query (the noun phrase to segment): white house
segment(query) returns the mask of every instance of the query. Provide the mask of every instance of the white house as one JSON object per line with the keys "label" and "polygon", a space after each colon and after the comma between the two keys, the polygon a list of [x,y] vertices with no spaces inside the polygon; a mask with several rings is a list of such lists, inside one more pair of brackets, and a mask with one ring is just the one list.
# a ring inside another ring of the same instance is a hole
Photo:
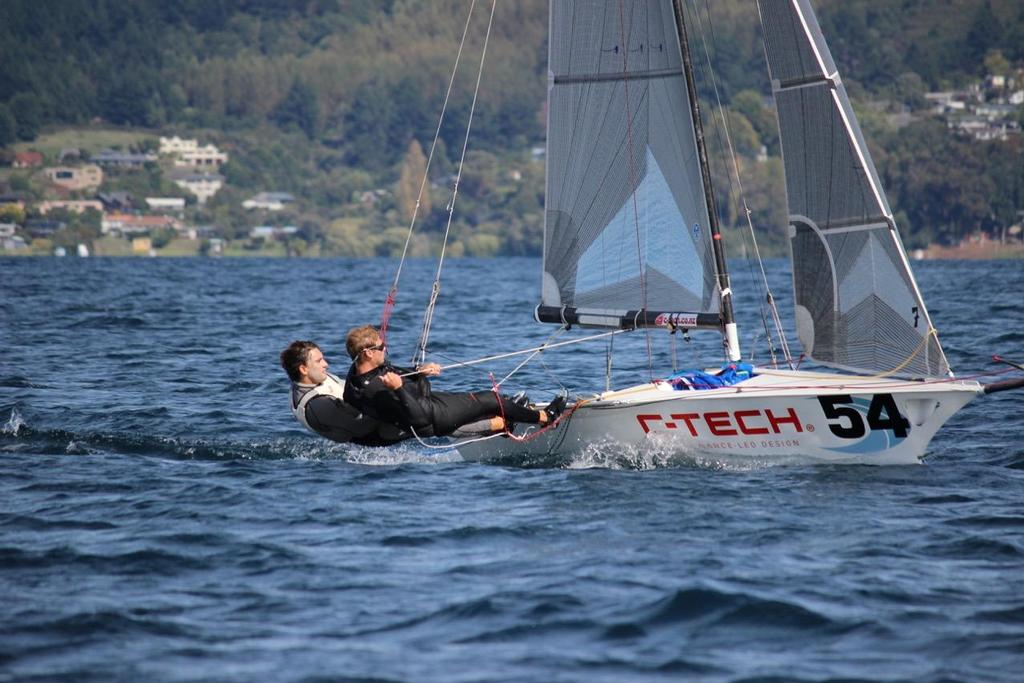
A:
{"label": "white house", "polygon": [[273,211],[279,211],[285,208],[287,204],[293,203],[295,199],[293,195],[289,193],[279,192],[262,192],[242,202],[243,208],[251,210],[258,209]]}
{"label": "white house", "polygon": [[169,138],[160,136],[159,141],[159,154],[178,155],[185,153],[198,151],[198,141],[195,139],[184,139],[174,136]]}
{"label": "white house", "polygon": [[44,173],[53,183],[74,191],[99,188],[103,180],[103,171],[99,166],[91,164],[79,167],[58,166],[44,169]]}
{"label": "white house", "polygon": [[183,212],[185,208],[185,198],[159,197],[146,197],[145,201],[147,205],[151,210],[162,211]]}
{"label": "white house", "polygon": [[228,161],[228,155],[220,150],[215,146],[211,144],[193,150],[180,153],[178,157],[174,162],[176,166],[211,167],[216,167]]}
{"label": "white house", "polygon": [[97,200],[50,200],[40,202],[35,206],[41,215],[46,215],[49,211],[57,209],[64,209],[70,212],[81,214],[89,209],[93,209],[99,212],[103,211],[103,204]]}
{"label": "white house", "polygon": [[281,227],[275,226],[259,226],[253,227],[250,231],[250,237],[254,239],[261,238],[261,239],[284,238],[294,235],[298,232],[297,226],[290,226]]}
{"label": "white house", "polygon": [[174,181],[178,186],[187,190],[196,196],[197,200],[200,205],[205,204],[207,200],[214,196],[224,184],[224,177],[218,174],[212,173],[193,173],[176,178]]}

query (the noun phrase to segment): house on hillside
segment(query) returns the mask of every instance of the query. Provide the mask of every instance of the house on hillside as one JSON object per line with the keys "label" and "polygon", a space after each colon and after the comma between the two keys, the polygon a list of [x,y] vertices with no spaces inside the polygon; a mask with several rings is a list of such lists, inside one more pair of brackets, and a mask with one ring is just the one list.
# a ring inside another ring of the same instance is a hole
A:
{"label": "house on hillside", "polygon": [[251,229],[249,235],[253,239],[262,239],[266,240],[275,239],[284,239],[294,236],[298,231],[298,226],[285,226],[281,227],[275,226],[256,226]]}
{"label": "house on hillside", "polygon": [[121,191],[115,191],[117,192],[98,193],[97,198],[103,205],[105,211],[120,211],[134,207],[133,200],[129,193]]}
{"label": "house on hillside", "polygon": [[176,136],[170,138],[160,137],[160,145],[159,150],[160,154],[175,156],[174,165],[182,167],[205,168],[217,168],[228,161],[228,155],[211,144],[200,147],[196,139],[183,139]]}
{"label": "house on hillside", "polygon": [[164,215],[107,214],[102,218],[101,227],[101,233],[117,236],[144,234],[158,229],[171,228],[181,232],[184,228],[182,222],[175,217]]}
{"label": "house on hillside", "polygon": [[2,194],[0,197],[0,209],[10,207],[14,207],[23,210],[26,208],[24,200],[17,195],[11,194]]}
{"label": "house on hillside", "polygon": [[174,183],[195,195],[199,204],[202,205],[211,198],[223,187],[224,181],[224,176],[214,173],[189,173],[172,177]]}
{"label": "house on hillside", "polygon": [[211,167],[216,168],[228,161],[228,155],[220,150],[215,146],[210,144],[203,147],[198,148],[192,151],[182,152],[174,162],[176,166],[207,167]]}
{"label": "house on hillside", "polygon": [[40,237],[45,238],[66,227],[66,223],[62,221],[46,219],[28,219],[25,224],[25,229],[33,238]]}
{"label": "house on hillside", "polygon": [[195,152],[198,148],[198,141],[195,139],[183,139],[177,136],[169,137],[160,136],[159,141],[159,153],[162,155],[178,155],[190,152]]}
{"label": "house on hillside", "polygon": [[11,251],[17,251],[27,249],[28,246],[24,238],[16,234],[17,225],[10,223],[0,223],[0,250]]}
{"label": "house on hillside", "polygon": [[186,203],[184,198],[162,197],[146,197],[145,201],[150,210],[159,211],[167,211],[179,213],[184,212]]}
{"label": "house on hillside", "polygon": [[140,154],[119,152],[111,149],[105,149],[91,156],[90,159],[93,163],[106,167],[114,167],[138,169],[144,167],[146,163],[157,161],[157,156],[153,154]]}
{"label": "house on hillside", "polygon": [[103,212],[103,203],[97,200],[50,200],[40,202],[35,206],[41,215],[45,215],[51,211],[63,209],[73,213],[81,214],[90,209],[93,209],[99,212]]}
{"label": "house on hillside", "polygon": [[262,210],[277,211],[284,209],[286,205],[293,203],[296,200],[292,194],[283,192],[262,192],[246,200],[242,204],[243,208],[250,210],[258,209]]}
{"label": "house on hillside", "polygon": [[42,166],[44,159],[42,153],[35,151],[25,151],[15,153],[11,166],[15,168],[32,168]]}
{"label": "house on hillside", "polygon": [[43,169],[44,174],[50,181],[59,186],[72,191],[96,189],[103,183],[103,170],[98,166],[91,164],[79,167],[60,166]]}

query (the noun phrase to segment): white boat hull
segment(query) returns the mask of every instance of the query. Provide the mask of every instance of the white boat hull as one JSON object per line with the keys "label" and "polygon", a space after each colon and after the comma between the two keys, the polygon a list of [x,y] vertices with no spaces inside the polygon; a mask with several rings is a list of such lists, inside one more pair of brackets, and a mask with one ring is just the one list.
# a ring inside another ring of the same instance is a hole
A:
{"label": "white boat hull", "polygon": [[749,456],[759,459],[794,458],[836,463],[885,464],[918,464],[937,430],[953,415],[983,390],[981,384],[971,381],[911,381],[795,371],[757,370],[758,375],[737,385],[720,389],[678,391],[666,383],[647,384],[582,400],[553,427],[543,431],[531,425],[516,430],[521,439],[499,438],[458,444],[459,453],[468,460],[501,461],[518,457],[568,459],[594,448],[642,449],[650,447],[688,457]]}

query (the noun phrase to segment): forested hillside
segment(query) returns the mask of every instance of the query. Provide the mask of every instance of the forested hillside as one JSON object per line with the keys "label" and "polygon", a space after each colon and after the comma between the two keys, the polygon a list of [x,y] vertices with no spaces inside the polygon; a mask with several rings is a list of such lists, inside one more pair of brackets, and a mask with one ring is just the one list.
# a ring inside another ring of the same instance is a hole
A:
{"label": "forested hillside", "polygon": [[[205,206],[188,205],[193,222],[220,226],[227,238],[241,237],[257,219],[239,207],[242,199],[264,189],[294,193],[297,205],[274,219],[298,224],[304,244],[328,253],[390,253],[399,246],[415,202],[418,177],[430,145],[470,4],[467,0],[3,0],[0,17],[0,148],[29,149],[51,131],[67,127],[138,130],[141,140],[171,134],[201,138],[229,151],[225,188]],[[821,23],[858,108],[911,244],[957,240],[966,232],[1011,221],[1024,204],[1024,173],[1019,136],[985,143],[957,132],[928,114],[924,92],[966,87],[995,72],[1011,77],[1024,62],[1024,5],[1014,0],[828,0],[817,3]],[[459,250],[468,253],[537,253],[542,225],[543,160],[530,150],[543,144],[547,4],[538,0],[502,0],[497,5],[454,228]],[[781,232],[781,167],[757,24],[753,0],[719,0],[689,8],[696,42],[709,54],[745,176],[744,185],[756,220]],[[423,211],[426,236],[413,247],[424,253],[447,219],[451,175],[461,149],[490,5],[479,1],[431,171],[431,195]],[[112,189],[174,193],[156,171],[147,178],[112,178]],[[728,223],[741,215],[733,193],[724,189],[719,198]],[[14,173],[0,191],[46,192]],[[897,126],[889,115],[910,112]],[[709,70],[701,70],[710,97]]]}

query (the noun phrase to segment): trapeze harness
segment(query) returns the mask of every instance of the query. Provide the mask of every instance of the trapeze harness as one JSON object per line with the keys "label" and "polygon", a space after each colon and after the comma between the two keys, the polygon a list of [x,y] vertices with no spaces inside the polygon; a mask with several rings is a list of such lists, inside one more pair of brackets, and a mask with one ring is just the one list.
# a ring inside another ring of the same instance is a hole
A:
{"label": "trapeze harness", "polygon": [[[293,383],[291,405],[293,414],[300,423],[308,429],[331,440],[343,443],[352,442],[363,445],[387,445],[409,438],[411,434],[401,428],[366,415],[344,401],[345,382],[331,373],[326,373],[327,377],[324,381],[308,390],[296,402],[295,398],[297,385]],[[314,408],[312,425],[307,412],[310,404],[315,398],[326,397],[331,399],[332,408],[328,420],[318,419]]]}

